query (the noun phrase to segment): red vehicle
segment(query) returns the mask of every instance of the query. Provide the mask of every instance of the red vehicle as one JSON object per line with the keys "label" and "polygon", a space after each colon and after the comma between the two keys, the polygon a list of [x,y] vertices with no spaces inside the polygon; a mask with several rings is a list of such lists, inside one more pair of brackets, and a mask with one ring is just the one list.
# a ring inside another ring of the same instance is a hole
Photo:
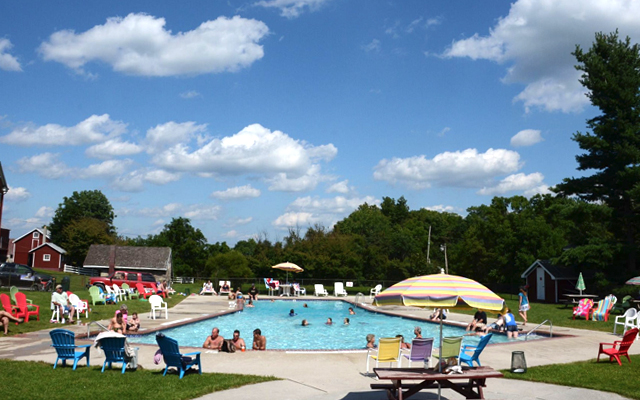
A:
{"label": "red vehicle", "polygon": [[90,280],[90,286],[98,286],[105,290],[105,285],[110,285],[117,284],[120,288],[124,282],[125,283],[134,289],[138,283],[142,284],[145,288],[151,288],[156,282],[154,275],[147,273],[124,271],[117,271],[107,277],[92,277]]}

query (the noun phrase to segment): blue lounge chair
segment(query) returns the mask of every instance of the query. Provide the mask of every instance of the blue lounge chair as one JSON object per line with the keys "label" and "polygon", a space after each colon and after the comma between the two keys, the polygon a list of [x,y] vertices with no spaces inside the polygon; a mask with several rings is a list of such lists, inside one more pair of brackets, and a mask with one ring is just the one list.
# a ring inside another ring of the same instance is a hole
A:
{"label": "blue lounge chair", "polygon": [[[460,362],[466,363],[473,368],[473,361],[475,361],[479,367],[481,364],[478,357],[482,352],[487,344],[490,340],[493,334],[487,334],[481,338],[477,346],[467,345],[463,345],[462,350],[460,356]],[[470,351],[474,350],[472,355],[467,354],[466,351]]]}
{"label": "blue lounge chair", "polygon": [[125,337],[107,337],[100,340],[100,345],[105,355],[105,360],[102,369],[103,373],[107,364],[111,370],[113,362],[122,363],[122,372],[124,375],[129,360],[124,357],[126,357],[125,350]]}
{"label": "blue lounge chair", "polygon": [[[57,358],[53,367],[55,369],[59,360],[62,360],[63,366],[66,366],[66,360],[74,360],[73,370],[76,370],[78,361],[84,357],[86,357],[86,361],[88,368],[90,365],[90,345],[75,345],[75,336],[73,332],[65,329],[55,329],[49,332],[52,340],[52,347],[54,347],[57,353]],[[75,351],[76,348],[83,349],[83,351]]]}
{"label": "blue lounge chair", "polygon": [[200,352],[196,352],[181,354],[179,350],[179,346],[177,341],[163,335],[157,335],[156,340],[160,348],[166,367],[163,376],[165,376],[170,366],[178,368],[180,380],[184,375],[185,371],[189,369],[192,365],[197,365],[198,367],[199,374],[202,374],[202,370],[200,358]]}

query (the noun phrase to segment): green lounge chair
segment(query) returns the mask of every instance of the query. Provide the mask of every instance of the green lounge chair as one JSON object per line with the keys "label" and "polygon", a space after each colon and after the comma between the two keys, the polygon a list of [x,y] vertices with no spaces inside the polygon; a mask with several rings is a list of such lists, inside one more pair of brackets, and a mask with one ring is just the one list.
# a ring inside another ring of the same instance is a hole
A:
{"label": "green lounge chair", "polygon": [[123,283],[121,289],[125,291],[126,294],[130,300],[136,298],[134,299],[139,299],[139,294],[130,288],[128,284],[124,283]]}
{"label": "green lounge chair", "polygon": [[616,312],[620,314],[624,314],[627,309],[632,308],[629,301],[630,299],[631,301],[632,297],[633,296],[627,295],[625,296],[624,296],[621,303],[616,303],[612,309],[611,312],[612,313]]}
{"label": "green lounge chair", "polygon": [[[17,306],[17,301],[15,295],[15,294],[19,292],[19,290],[16,286],[12,286],[10,289],[10,297],[13,303],[13,304]],[[26,299],[27,303],[28,310],[35,310],[35,306],[33,306],[33,301],[29,299]]]}
{"label": "green lounge chair", "polygon": [[[452,357],[459,359],[461,351],[463,336],[457,337],[444,337],[442,345],[442,352],[441,356],[444,361]],[[434,350],[433,355],[436,358],[440,358],[440,350]]]}
{"label": "green lounge chair", "polygon": [[101,303],[106,305],[106,300],[102,294],[101,294],[100,290],[97,286],[93,286],[89,288],[89,293],[91,298],[92,304],[92,305],[96,305],[96,303]]}

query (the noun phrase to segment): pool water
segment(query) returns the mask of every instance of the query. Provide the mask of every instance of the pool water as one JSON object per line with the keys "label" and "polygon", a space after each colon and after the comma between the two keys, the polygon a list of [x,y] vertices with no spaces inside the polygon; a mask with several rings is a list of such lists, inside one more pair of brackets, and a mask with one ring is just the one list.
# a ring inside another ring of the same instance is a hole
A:
{"label": "pool water", "polygon": [[[413,337],[414,326],[421,326],[423,337],[434,337],[436,346],[439,342],[439,324],[392,316],[361,309],[343,301],[283,300],[273,301],[261,300],[254,303],[255,308],[244,308],[244,311],[225,315],[190,324],[164,330],[164,334],[177,340],[181,346],[201,347],[213,328],[218,327],[223,338],[231,338],[234,330],[238,329],[248,348],[252,348],[252,331],[258,327],[267,338],[267,350],[338,350],[361,349],[365,347],[367,334],[374,334],[377,340],[382,337],[393,337],[401,333],[409,343]],[[155,333],[131,337],[129,342],[136,343],[155,344]],[[465,329],[444,325],[443,336],[460,336],[466,334]],[[479,336],[464,337],[463,344],[477,345]],[[508,342],[506,335],[493,335],[491,343]],[[348,307],[353,307],[357,314],[349,316]],[[300,326],[303,318],[309,322],[309,326]],[[334,324],[326,325],[327,318],[332,318]],[[350,318],[350,325],[344,325],[344,318]],[[298,315],[289,317],[291,308]],[[308,308],[302,307],[306,303]]]}

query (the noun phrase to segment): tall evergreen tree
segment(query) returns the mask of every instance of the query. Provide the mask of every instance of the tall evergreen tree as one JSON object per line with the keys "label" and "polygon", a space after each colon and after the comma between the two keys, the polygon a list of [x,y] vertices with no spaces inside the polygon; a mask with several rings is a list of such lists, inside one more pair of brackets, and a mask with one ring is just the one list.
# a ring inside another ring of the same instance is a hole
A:
{"label": "tall evergreen tree", "polygon": [[636,256],[637,252],[636,237],[638,230],[638,209],[635,202],[640,192],[640,54],[638,44],[632,45],[629,36],[624,40],[619,40],[617,31],[610,34],[597,33],[592,47],[586,52],[578,46],[573,54],[579,63],[575,68],[583,72],[580,82],[588,90],[587,94],[592,104],[600,110],[600,115],[588,120],[587,125],[591,132],[574,134],[573,138],[585,152],[576,157],[581,171],[593,171],[592,175],[576,178],[567,178],[555,188],[561,195],[575,195],[582,199],[592,202],[601,202],[611,207],[614,230],[618,239],[622,243],[626,259],[627,274],[636,272]]}

